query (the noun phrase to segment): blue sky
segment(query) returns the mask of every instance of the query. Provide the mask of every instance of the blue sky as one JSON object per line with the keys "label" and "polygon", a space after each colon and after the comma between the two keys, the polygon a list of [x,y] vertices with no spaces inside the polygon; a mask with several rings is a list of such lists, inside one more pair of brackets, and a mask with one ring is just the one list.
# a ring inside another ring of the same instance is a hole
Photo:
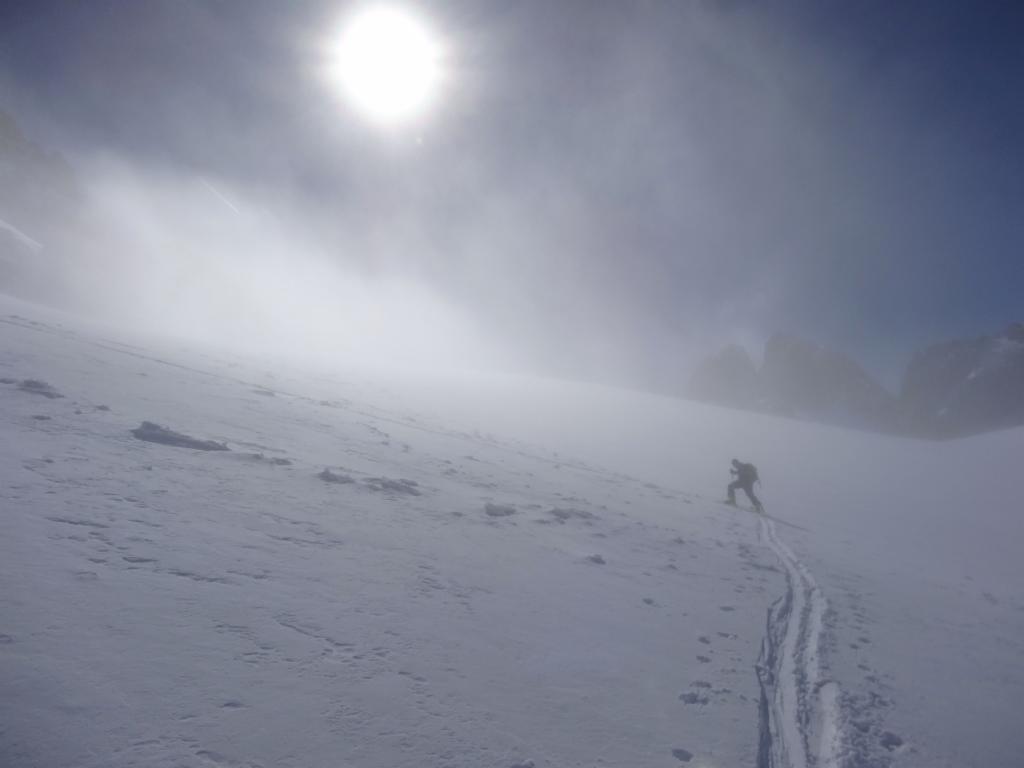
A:
{"label": "blue sky", "polygon": [[268,190],[290,208],[315,211],[321,231],[364,229],[382,249],[342,255],[366,269],[399,269],[431,285],[497,338],[510,339],[538,368],[559,374],[641,380],[670,388],[701,351],[737,339],[753,346],[775,331],[795,332],[846,350],[891,382],[913,349],[924,342],[1000,329],[1024,310],[1024,12],[1013,2],[543,2],[415,2],[444,36],[452,52],[453,74],[446,97],[434,115],[413,130],[382,136],[345,112],[310,72],[345,3],[93,1],[89,3],[8,2],[0,18],[0,107],[14,114],[32,137],[75,158],[103,150],[143,166],[226,180],[236,187]]}

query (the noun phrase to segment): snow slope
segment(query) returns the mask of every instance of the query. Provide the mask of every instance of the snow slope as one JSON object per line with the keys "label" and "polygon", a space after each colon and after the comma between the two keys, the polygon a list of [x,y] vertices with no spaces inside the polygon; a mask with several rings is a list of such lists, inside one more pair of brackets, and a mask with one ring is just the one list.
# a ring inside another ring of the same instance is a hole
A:
{"label": "snow slope", "polygon": [[[301,371],[119,334],[6,299],[0,302],[0,509],[7,524],[0,545],[0,760],[3,766],[619,766],[1014,766],[1024,745],[1012,705],[1023,689],[1024,605],[1019,550],[1024,530],[1011,492],[1024,438],[1020,430],[946,444],[901,441],[580,384],[482,376],[438,377]],[[770,519],[718,504],[733,455],[759,464]],[[231,450],[196,450],[140,439],[131,433],[145,420]]]}

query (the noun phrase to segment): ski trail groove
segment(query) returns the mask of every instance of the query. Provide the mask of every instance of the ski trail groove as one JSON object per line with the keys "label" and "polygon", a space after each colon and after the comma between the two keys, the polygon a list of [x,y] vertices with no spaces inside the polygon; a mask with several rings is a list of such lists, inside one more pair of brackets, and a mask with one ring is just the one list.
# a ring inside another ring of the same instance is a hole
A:
{"label": "ski trail groove", "polygon": [[827,602],[810,572],[779,537],[773,521],[762,516],[759,520],[759,537],[776,555],[786,572],[787,590],[769,609],[766,631],[756,669],[761,691],[758,768],[839,768],[840,725],[838,707],[838,685],[833,681],[822,678],[820,663],[820,645]]}

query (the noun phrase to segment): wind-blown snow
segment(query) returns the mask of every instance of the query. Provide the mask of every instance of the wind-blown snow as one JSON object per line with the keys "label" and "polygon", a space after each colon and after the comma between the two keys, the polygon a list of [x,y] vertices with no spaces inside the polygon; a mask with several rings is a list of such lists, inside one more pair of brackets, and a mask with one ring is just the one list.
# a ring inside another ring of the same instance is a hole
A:
{"label": "wind-blown snow", "polygon": [[[0,502],[7,525],[0,551],[0,763],[6,766],[570,766],[885,766],[1013,765],[1024,747],[1014,706],[1023,691],[1024,599],[1014,467],[1024,445],[1022,430],[942,444],[890,439],[584,385],[491,377],[405,378],[300,371],[116,334],[6,299],[0,305]],[[733,455],[759,465],[770,519],[719,505]],[[770,728],[760,698],[766,674],[785,689]],[[776,654],[761,651],[775,632]]]}
{"label": "wind-blown snow", "polygon": [[13,225],[0,218],[0,231],[6,232],[9,237],[22,246],[32,251],[37,252],[43,249],[43,245],[27,235]]}

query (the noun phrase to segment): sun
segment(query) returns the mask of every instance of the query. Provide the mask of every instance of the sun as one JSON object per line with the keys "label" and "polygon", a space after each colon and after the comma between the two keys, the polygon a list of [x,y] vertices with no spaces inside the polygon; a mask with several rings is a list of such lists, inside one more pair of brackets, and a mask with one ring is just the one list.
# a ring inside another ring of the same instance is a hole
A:
{"label": "sun", "polygon": [[405,122],[423,113],[436,98],[443,77],[442,48],[436,36],[423,20],[408,11],[396,6],[373,6],[362,10],[344,24],[339,37],[332,47],[331,76],[351,105],[366,118],[381,124],[397,124]]}

